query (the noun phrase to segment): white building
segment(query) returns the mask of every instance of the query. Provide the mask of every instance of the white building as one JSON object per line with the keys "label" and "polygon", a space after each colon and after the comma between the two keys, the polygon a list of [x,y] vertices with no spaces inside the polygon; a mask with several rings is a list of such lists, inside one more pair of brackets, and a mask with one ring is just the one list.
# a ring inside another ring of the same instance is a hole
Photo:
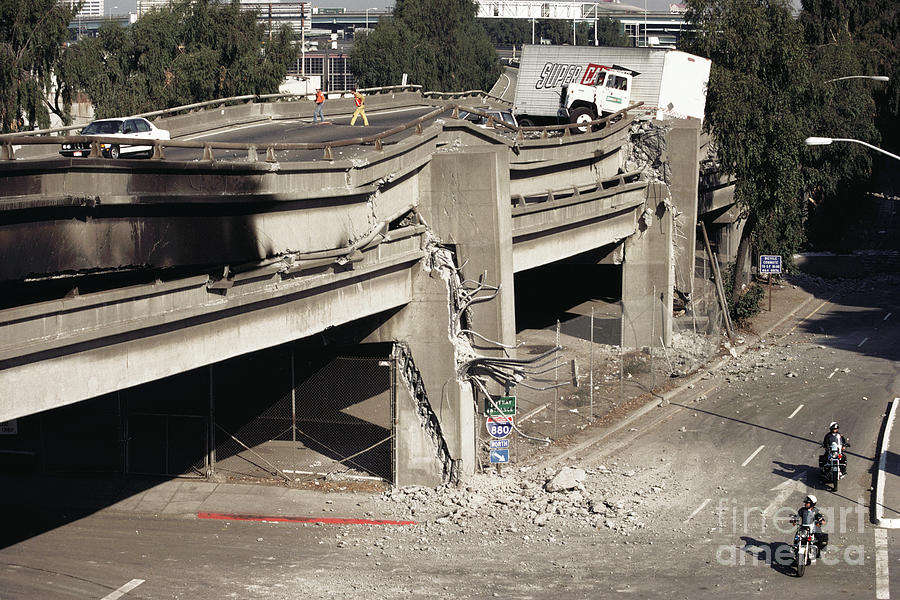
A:
{"label": "white building", "polygon": [[156,8],[160,8],[168,6],[172,4],[172,0],[137,0],[136,10],[139,17]]}
{"label": "white building", "polygon": [[[76,15],[76,17],[88,18],[89,17],[102,17],[104,14],[104,0],[85,0],[81,10]],[[60,0],[60,3],[73,9],[78,2],[77,0]]]}

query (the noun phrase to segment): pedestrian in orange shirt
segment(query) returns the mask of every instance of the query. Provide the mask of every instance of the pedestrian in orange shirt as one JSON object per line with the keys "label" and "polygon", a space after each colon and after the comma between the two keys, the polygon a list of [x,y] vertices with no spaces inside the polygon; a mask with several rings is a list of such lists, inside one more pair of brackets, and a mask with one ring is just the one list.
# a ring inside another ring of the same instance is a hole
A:
{"label": "pedestrian in orange shirt", "polygon": [[315,92],[315,101],[316,105],[312,121],[314,123],[318,122],[316,121],[324,122],[323,108],[324,106],[325,98],[324,94],[321,89],[317,88]]}

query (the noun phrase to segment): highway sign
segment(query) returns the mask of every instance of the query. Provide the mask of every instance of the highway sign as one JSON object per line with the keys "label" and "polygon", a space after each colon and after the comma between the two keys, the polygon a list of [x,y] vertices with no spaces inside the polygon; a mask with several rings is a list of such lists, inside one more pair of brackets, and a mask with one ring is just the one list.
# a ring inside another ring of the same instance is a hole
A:
{"label": "highway sign", "polygon": [[490,451],[490,463],[495,464],[509,463],[509,449],[496,449]]}
{"label": "highway sign", "polygon": [[494,396],[489,399],[485,399],[485,414],[490,417],[503,416],[515,416],[516,412],[516,396]]}
{"label": "highway sign", "polygon": [[512,418],[506,417],[488,417],[486,420],[486,425],[488,433],[494,438],[499,439],[503,439],[510,435],[513,429],[513,425]]}
{"label": "highway sign", "polygon": [[782,257],[779,255],[759,255],[759,275],[776,274],[780,274],[782,271]]}
{"label": "highway sign", "polygon": [[490,449],[494,450],[495,449],[508,449],[510,446],[510,439],[489,439],[490,445]]}

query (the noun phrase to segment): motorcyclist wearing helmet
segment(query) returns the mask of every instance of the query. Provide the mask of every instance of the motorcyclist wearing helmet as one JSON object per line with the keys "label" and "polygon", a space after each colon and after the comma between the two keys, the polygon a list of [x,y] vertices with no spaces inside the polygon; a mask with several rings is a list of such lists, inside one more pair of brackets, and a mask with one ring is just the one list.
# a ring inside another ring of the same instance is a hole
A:
{"label": "motorcyclist wearing helmet", "polygon": [[[825,551],[829,537],[827,533],[823,532],[821,528],[825,523],[825,517],[816,509],[817,497],[811,494],[804,499],[803,506],[798,510],[798,514],[790,518],[790,523],[800,526],[808,526],[813,535],[814,543],[818,550],[819,556]],[[815,561],[815,556],[810,558]]]}
{"label": "motorcyclist wearing helmet", "polygon": [[847,466],[847,461],[842,449],[850,446],[849,438],[840,434],[838,421],[830,422],[829,431],[825,436],[822,444],[825,449],[824,454],[820,456],[820,467],[824,467],[828,459],[829,453],[832,443],[836,443],[839,450],[842,456],[840,460],[841,473],[841,477],[846,476]]}

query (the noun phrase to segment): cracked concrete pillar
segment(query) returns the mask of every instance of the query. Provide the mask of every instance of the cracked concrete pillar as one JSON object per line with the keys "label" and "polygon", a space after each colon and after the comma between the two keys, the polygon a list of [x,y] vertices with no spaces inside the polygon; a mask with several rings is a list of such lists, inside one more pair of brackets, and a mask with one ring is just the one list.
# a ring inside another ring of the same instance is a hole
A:
{"label": "cracked concrete pillar", "polygon": [[693,292],[693,281],[698,213],[700,142],[701,121],[694,119],[675,119],[665,122],[668,129],[666,145],[670,170],[669,192],[677,214],[675,218],[675,287],[684,292]]}
{"label": "cracked concrete pillar", "polygon": [[622,327],[622,345],[629,348],[656,347],[670,344],[673,324],[672,307],[674,279],[673,234],[673,214],[666,202],[669,198],[668,189],[664,184],[656,183],[648,186],[646,209],[640,218],[637,233],[626,238],[624,251],[622,297],[623,310]]}
{"label": "cracked concrete pillar", "polygon": [[[419,210],[432,232],[442,244],[455,251],[457,265],[465,264],[460,277],[475,280],[486,272],[485,283],[502,288],[496,299],[473,306],[471,328],[489,339],[511,345],[515,344],[515,308],[507,147],[468,148],[466,153],[447,152],[435,154],[419,176]],[[423,269],[415,276],[412,302],[398,311],[370,339],[397,340],[407,342],[426,389],[431,410],[438,422],[450,456],[460,466],[462,476],[475,472],[476,442],[476,415],[471,385],[457,379],[455,347],[450,337],[450,301],[448,285],[436,271],[427,272]],[[397,454],[397,483],[433,485],[434,460],[427,454],[433,450],[415,429],[414,415],[398,403],[408,400],[398,393]],[[500,355],[476,338],[474,347],[482,355]]]}

